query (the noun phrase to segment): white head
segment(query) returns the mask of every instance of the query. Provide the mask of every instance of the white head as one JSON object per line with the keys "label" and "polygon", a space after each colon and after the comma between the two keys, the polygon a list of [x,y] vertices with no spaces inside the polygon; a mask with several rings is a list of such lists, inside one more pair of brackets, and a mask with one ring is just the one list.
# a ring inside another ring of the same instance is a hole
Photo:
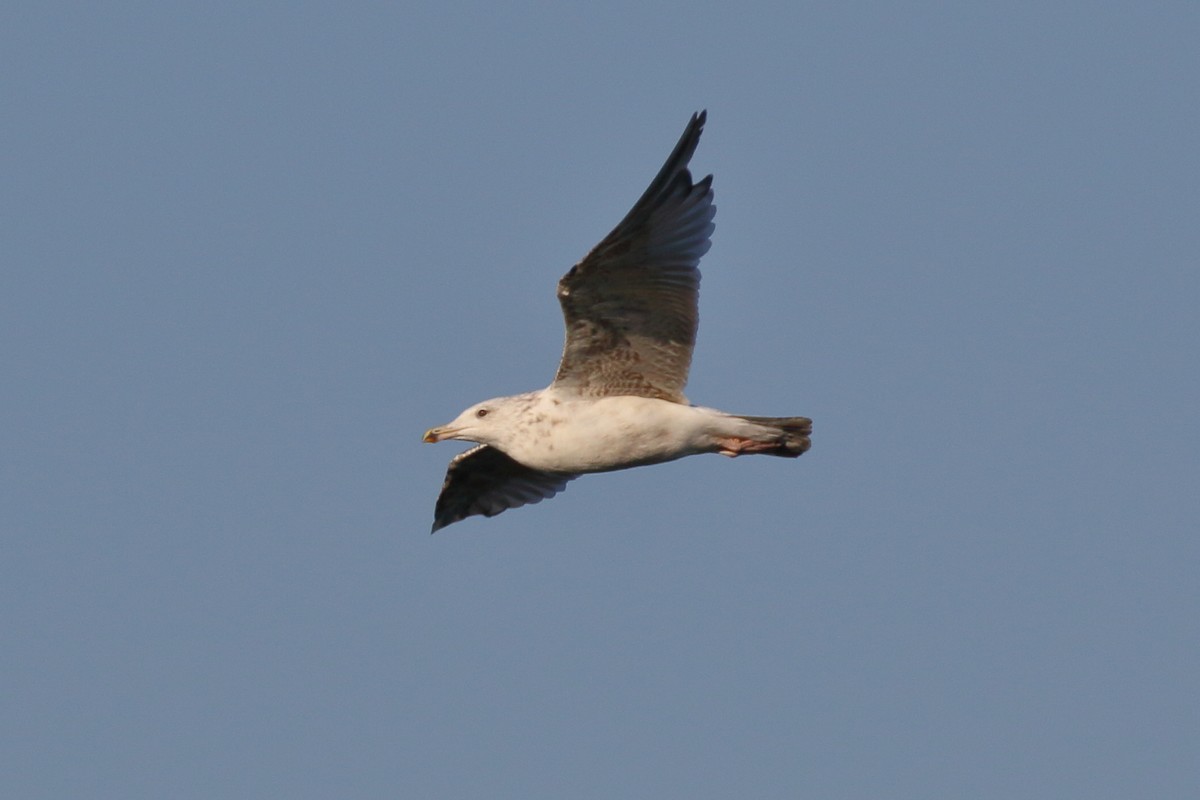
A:
{"label": "white head", "polygon": [[449,439],[469,441],[496,446],[502,449],[516,427],[517,418],[532,405],[535,399],[535,393],[489,399],[469,407],[450,423],[429,429],[424,435],[423,441],[433,443]]}

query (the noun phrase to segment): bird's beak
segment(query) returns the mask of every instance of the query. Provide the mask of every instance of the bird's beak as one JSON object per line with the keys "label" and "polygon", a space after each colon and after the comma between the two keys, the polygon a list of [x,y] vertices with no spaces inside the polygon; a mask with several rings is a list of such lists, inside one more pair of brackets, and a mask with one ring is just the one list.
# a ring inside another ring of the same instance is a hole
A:
{"label": "bird's beak", "polygon": [[423,437],[423,441],[427,443],[436,443],[444,439],[453,438],[453,436],[458,430],[446,427],[436,427],[428,430]]}

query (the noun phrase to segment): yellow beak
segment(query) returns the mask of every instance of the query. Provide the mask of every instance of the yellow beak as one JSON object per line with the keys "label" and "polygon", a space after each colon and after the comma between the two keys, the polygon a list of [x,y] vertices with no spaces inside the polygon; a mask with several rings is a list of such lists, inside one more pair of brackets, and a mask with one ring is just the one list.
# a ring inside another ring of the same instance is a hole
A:
{"label": "yellow beak", "polygon": [[436,443],[446,439],[453,439],[460,429],[441,426],[432,428],[425,432],[422,440],[427,443]]}

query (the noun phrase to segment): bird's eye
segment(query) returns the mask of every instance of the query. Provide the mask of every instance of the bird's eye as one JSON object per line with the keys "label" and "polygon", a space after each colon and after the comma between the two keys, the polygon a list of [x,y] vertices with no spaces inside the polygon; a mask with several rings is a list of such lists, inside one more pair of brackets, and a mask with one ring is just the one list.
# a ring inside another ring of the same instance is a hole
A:
{"label": "bird's eye", "polygon": [[482,418],[488,415],[488,409],[482,408],[477,410],[476,414],[477,418]]}

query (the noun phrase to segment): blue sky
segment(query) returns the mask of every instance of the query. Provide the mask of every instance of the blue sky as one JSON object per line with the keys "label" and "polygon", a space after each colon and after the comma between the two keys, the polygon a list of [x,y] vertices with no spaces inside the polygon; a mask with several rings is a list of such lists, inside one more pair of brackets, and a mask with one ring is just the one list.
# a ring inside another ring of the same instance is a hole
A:
{"label": "blue sky", "polygon": [[[1200,790],[1198,710],[1200,298],[1200,12],[1193,3],[755,4],[715,11],[677,4],[414,6],[356,3],[14,4],[4,11],[0,303],[0,465],[4,797],[862,798],[1193,797]],[[421,433],[476,401],[548,384],[562,344],[554,281],[621,219],[698,108],[710,111],[693,172],[715,174],[717,233],[702,266],[701,327],[689,390],[692,401],[743,413],[812,416],[814,449],[797,461],[708,457],[578,480],[553,501],[427,534],[452,445],[422,445]]]}

